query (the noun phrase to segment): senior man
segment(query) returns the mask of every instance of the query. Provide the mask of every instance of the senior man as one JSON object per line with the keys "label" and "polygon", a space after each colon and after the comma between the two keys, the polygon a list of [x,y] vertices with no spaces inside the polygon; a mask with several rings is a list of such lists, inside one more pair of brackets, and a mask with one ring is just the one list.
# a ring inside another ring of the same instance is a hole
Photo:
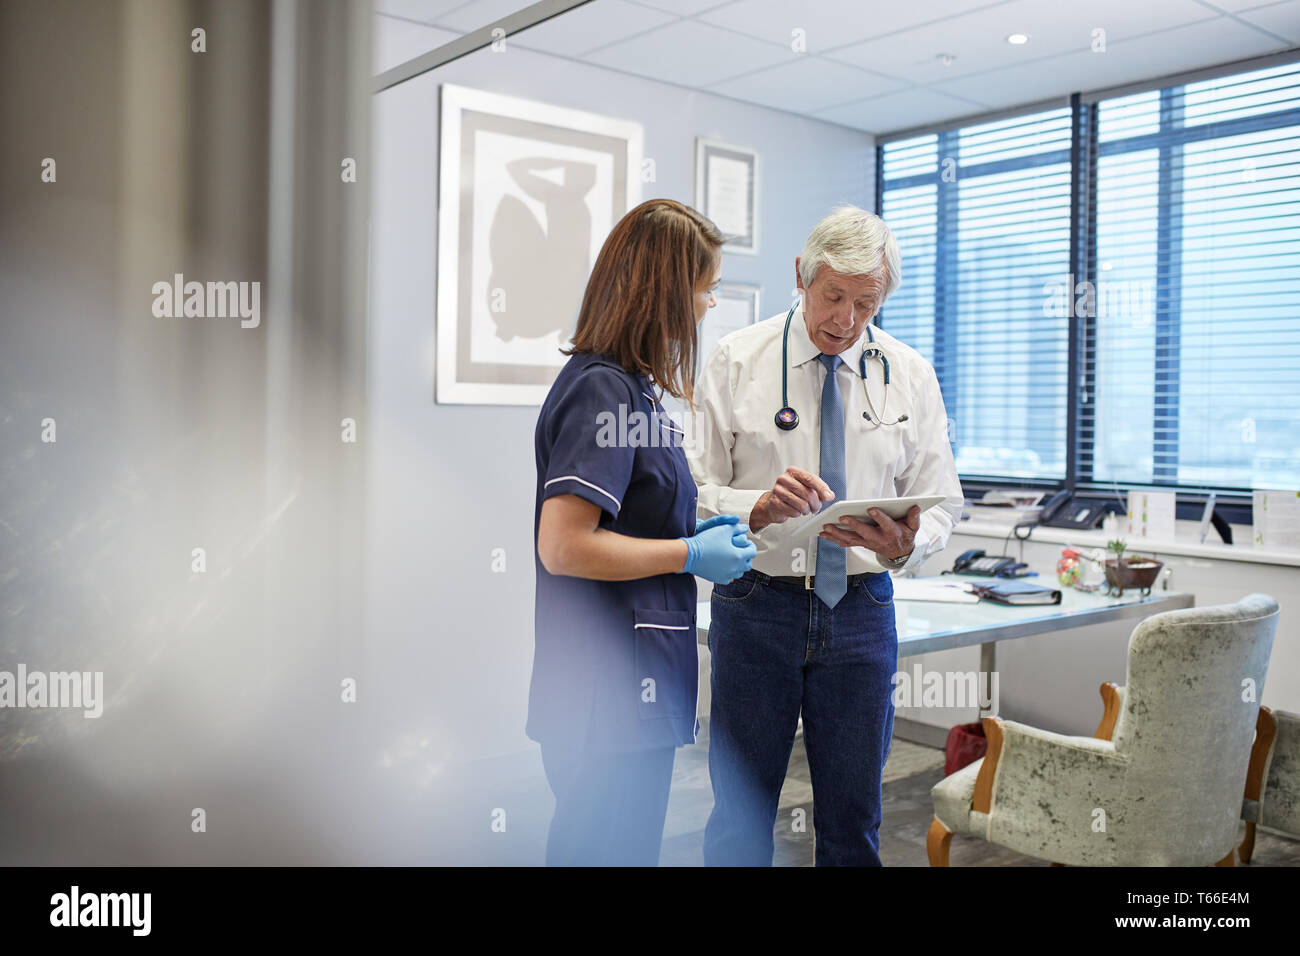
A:
{"label": "senior man", "polygon": [[[794,266],[801,307],[725,336],[710,356],[696,392],[700,411],[687,455],[698,487],[698,515],[737,514],[747,521],[759,550],[749,573],[712,591],[709,643],[712,659],[709,764],[715,803],[705,830],[705,865],[771,865],[778,802],[800,714],[813,786],[817,865],[878,865],[883,771],[893,728],[892,680],[898,662],[890,570],[912,569],[945,546],[965,503],[949,444],[946,412],[934,370],[916,351],[878,328],[868,346],[866,328],[901,280],[898,242],[881,218],[854,207],[841,207],[815,226]],[[875,525],[849,517],[814,538],[789,534],[784,523],[838,500],[924,495],[944,494],[943,504],[922,514],[915,505],[899,522],[874,512]],[[782,429],[773,417],[785,404],[797,412],[797,425]],[[880,348],[885,358],[868,357],[865,380],[858,364],[865,347]],[[781,401],[783,370],[788,376],[786,401]]]}

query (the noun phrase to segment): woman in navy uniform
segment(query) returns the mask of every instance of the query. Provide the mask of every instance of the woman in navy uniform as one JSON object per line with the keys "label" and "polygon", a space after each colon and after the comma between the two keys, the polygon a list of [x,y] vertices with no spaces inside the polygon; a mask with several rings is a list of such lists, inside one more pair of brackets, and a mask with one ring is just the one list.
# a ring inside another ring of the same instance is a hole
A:
{"label": "woman in navy uniform", "polygon": [[656,388],[690,402],[696,364],[697,325],[712,304],[720,268],[722,236],[710,221],[681,203],[663,199],[647,201],[629,212],[606,238],[586,288],[569,357],[541,409],[536,429],[536,641],[526,733],[541,744],[545,773],[557,801],[546,852],[548,865],[657,865],[676,747],[695,742],[698,671],[695,574],[723,584],[746,572],[756,551],[737,515],[723,515],[696,526],[696,486],[681,447],[682,433],[656,398]]}

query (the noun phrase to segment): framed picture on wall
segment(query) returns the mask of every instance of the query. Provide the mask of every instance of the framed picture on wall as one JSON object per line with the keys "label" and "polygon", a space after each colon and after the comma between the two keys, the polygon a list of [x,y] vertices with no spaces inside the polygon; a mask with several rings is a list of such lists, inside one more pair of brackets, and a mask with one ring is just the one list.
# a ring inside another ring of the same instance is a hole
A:
{"label": "framed picture on wall", "polygon": [[[708,311],[698,327],[699,335],[695,381],[698,384],[709,357],[721,338],[731,332],[759,321],[760,285],[733,282],[720,284],[715,291],[716,305]],[[671,419],[687,428],[687,436],[694,435],[693,429],[698,426],[686,402],[665,393],[660,400]]]}
{"label": "framed picture on wall", "polygon": [[638,123],[448,84],[441,87],[437,300],[437,354],[435,399],[438,403],[540,405],[567,358],[557,350],[570,344],[587,279],[609,230],[639,201],[642,128]]}
{"label": "framed picture on wall", "polygon": [[760,286],[746,283],[721,283],[715,292],[716,306],[707,312],[700,325],[698,359],[696,380],[698,381],[709,356],[722,337],[729,333],[756,323],[759,319]]}
{"label": "framed picture on wall", "polygon": [[696,208],[713,221],[724,235],[731,237],[724,247],[724,252],[754,255],[758,254],[758,157],[754,150],[710,140],[696,138]]}

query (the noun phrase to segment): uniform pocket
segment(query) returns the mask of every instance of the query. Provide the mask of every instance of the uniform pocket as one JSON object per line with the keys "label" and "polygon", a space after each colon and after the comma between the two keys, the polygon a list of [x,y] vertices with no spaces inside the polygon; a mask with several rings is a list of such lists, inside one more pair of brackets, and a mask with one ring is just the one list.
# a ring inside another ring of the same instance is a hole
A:
{"label": "uniform pocket", "polygon": [[637,688],[640,716],[644,719],[695,718],[698,688],[698,656],[696,630],[693,611],[634,608],[634,634]]}

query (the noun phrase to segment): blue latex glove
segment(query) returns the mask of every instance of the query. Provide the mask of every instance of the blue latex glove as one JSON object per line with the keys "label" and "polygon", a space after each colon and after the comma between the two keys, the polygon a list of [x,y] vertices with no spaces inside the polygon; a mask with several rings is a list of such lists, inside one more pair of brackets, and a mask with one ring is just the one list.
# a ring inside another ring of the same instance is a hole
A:
{"label": "blue latex glove", "polygon": [[698,523],[693,533],[698,535],[703,531],[720,524],[738,524],[740,519],[738,515],[730,514],[721,514],[709,518]]}
{"label": "blue latex glove", "polygon": [[729,521],[710,519],[703,523],[704,529],[693,536],[681,539],[688,544],[688,557],[681,573],[698,575],[716,584],[728,583],[748,571],[757,552],[757,546],[747,538],[748,525],[739,523],[737,516],[719,516],[719,519],[726,518],[737,519]]}

